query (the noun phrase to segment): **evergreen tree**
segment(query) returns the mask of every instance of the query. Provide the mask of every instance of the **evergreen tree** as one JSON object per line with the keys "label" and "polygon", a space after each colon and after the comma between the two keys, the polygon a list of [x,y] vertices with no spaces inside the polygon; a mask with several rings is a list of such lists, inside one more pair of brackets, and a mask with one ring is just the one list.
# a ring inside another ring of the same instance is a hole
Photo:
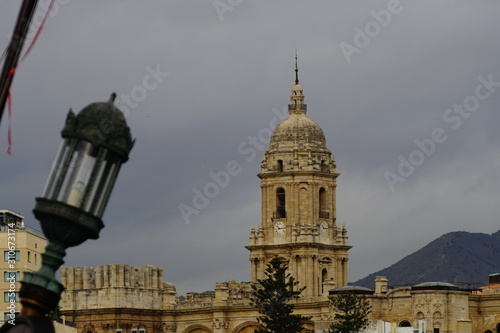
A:
{"label": "evergreen tree", "polygon": [[252,304],[263,316],[258,318],[259,323],[261,323],[262,328],[255,331],[255,333],[308,333],[310,331],[302,327],[303,322],[312,318],[293,314],[294,305],[289,303],[291,300],[298,299],[305,287],[299,289],[294,291],[294,287],[299,283],[285,271],[289,268],[283,260],[276,256],[268,263],[265,271],[266,279],[258,280],[258,284],[253,286],[253,297],[251,298]]}
{"label": "evergreen tree", "polygon": [[60,319],[61,319],[62,314],[61,311],[61,307],[58,305],[55,309],[48,313],[47,315],[51,320],[56,321]]}
{"label": "evergreen tree", "polygon": [[335,315],[335,322],[331,324],[328,333],[353,333],[360,332],[368,326],[368,316],[371,312],[371,305],[367,298],[363,295],[358,295],[348,292],[343,292],[338,294],[330,299],[332,305],[337,312]]}

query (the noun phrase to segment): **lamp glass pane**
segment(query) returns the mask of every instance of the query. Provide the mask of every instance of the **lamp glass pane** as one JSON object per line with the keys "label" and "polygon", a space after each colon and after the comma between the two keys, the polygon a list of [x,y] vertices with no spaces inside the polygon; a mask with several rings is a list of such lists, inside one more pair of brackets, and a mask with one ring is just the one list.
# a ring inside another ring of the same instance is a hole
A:
{"label": "lamp glass pane", "polygon": [[114,154],[108,150],[105,162],[101,166],[101,170],[99,170],[99,176],[94,185],[93,192],[94,190],[95,195],[92,195],[92,199],[89,203],[87,210],[92,214],[101,218],[112,190],[114,184],[118,174],[119,168],[121,164],[121,160]]}
{"label": "lamp glass pane", "polygon": [[58,197],[57,200],[76,207],[79,207],[88,184],[90,176],[96,160],[98,149],[89,142],[81,139],[77,144],[66,173],[63,185]]}
{"label": "lamp glass pane", "polygon": [[54,196],[54,192],[57,191],[57,180],[61,174],[61,172],[64,168],[65,157],[69,151],[69,139],[64,139],[62,142],[55,159],[53,163],[52,168],[42,193],[42,197],[50,199]]}

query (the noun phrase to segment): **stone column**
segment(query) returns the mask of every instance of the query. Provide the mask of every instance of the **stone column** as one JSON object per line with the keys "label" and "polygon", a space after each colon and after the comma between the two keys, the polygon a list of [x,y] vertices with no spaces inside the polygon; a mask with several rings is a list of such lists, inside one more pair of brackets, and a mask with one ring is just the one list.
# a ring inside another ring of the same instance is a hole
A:
{"label": "stone column", "polygon": [[303,269],[307,270],[306,271],[304,275],[305,275],[305,279],[307,287],[305,290],[306,294],[306,296],[310,297],[313,296],[314,291],[313,288],[313,259],[312,255],[308,255],[310,254],[304,256],[305,261],[305,265],[303,265]]}
{"label": "stone column", "polygon": [[336,258],[335,261],[335,279],[337,282],[337,287],[344,286],[342,276],[343,275],[342,270],[341,258]]}
{"label": "stone column", "polygon": [[90,271],[91,267],[83,267],[83,289],[90,289]]}
{"label": "stone column", "polygon": [[347,262],[348,258],[343,258],[342,261],[342,276],[343,280],[342,281],[343,285],[347,285]]}
{"label": "stone column", "polygon": [[315,297],[321,295],[321,283],[320,278],[321,280],[321,275],[319,271],[319,262],[318,257],[314,255],[313,257],[312,255],[313,265],[313,272],[312,270],[314,285],[313,292]]}
{"label": "stone column", "polygon": [[103,266],[97,266],[99,267],[95,267],[95,288],[102,288],[102,278]]}
{"label": "stone column", "polygon": [[161,289],[163,288],[163,283],[164,275],[163,268],[159,268],[158,271],[158,288]]}
{"label": "stone column", "polygon": [[259,257],[258,259],[257,257],[257,279],[263,279],[264,275],[264,259],[263,257]]}
{"label": "stone column", "polygon": [[331,204],[332,204],[331,210],[332,214],[330,217],[331,219],[335,219],[336,217],[336,189],[337,185],[336,184],[336,180],[334,180],[334,184],[331,189],[332,191],[332,200]]}
{"label": "stone column", "polygon": [[154,267],[152,273],[152,284],[151,288],[153,289],[157,289],[158,287],[158,272],[159,268],[158,267]]}
{"label": "stone column", "polygon": [[131,267],[128,265],[124,265],[123,271],[124,281],[124,286],[127,287],[131,287],[130,283]]}
{"label": "stone column", "polygon": [[297,258],[297,276],[295,277],[300,283],[301,288],[307,284],[306,278],[304,274],[304,269],[305,259],[303,255],[298,255]]}
{"label": "stone column", "polygon": [[103,265],[103,282],[102,287],[104,288],[108,288],[110,284],[109,278],[110,279],[109,271],[110,267],[109,265],[105,265],[104,267]]}

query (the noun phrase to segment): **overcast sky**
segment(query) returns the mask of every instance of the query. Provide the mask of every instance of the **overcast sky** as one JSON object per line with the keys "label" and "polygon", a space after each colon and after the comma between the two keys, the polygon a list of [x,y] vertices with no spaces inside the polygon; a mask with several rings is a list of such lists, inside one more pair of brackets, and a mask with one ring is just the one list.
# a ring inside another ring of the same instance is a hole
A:
{"label": "overcast sky", "polygon": [[[349,281],[354,281],[392,264],[446,232],[457,231],[493,233],[499,229],[500,188],[500,46],[498,41],[500,2],[492,1],[447,0],[443,1],[259,1],[239,0],[193,1],[92,1],[58,0],[44,30],[28,59],[20,66],[13,85],[12,156],[7,155],[7,118],[5,112],[0,129],[0,209],[9,209],[25,215],[27,225],[40,228],[31,211],[42,190],[61,139],[60,134],[68,109],[78,111],[93,101],[106,101],[114,90],[136,141],[128,162],[124,164],[103,219],[106,225],[99,238],[67,251],[66,266],[93,266],[111,263],[164,266],[165,280],[175,284],[179,292],[213,290],[216,281],[251,280],[247,246],[251,227],[260,225],[260,161],[268,145],[270,120],[284,112],[294,80],[294,53],[298,51],[300,75],[310,118],[321,125],[340,172],[337,194],[337,222],[347,226],[350,244]],[[194,194],[212,180],[209,174],[225,170],[229,161],[236,161],[242,170],[187,223],[178,206],[182,204],[193,206]],[[3,1],[0,7],[0,50],[6,47],[18,13],[20,1]],[[255,155],[237,150],[241,144],[251,147],[252,137],[256,137]],[[34,24],[40,21],[49,0],[40,0]]]}

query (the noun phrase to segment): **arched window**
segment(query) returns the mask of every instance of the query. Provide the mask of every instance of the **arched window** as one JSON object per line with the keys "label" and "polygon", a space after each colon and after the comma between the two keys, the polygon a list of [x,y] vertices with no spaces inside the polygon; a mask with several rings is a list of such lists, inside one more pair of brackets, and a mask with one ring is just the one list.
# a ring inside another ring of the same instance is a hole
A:
{"label": "arched window", "polygon": [[283,188],[279,188],[276,192],[276,218],[286,218],[286,200],[285,191]]}
{"label": "arched window", "polygon": [[320,188],[319,193],[319,218],[324,218],[328,219],[329,217],[329,213],[327,209],[327,203],[326,192],[325,188]]}
{"label": "arched window", "polygon": [[277,169],[278,172],[283,172],[283,160],[278,160]]}
{"label": "arched window", "polygon": [[321,280],[322,282],[321,286],[322,292],[325,292],[324,288],[323,290],[324,282],[328,280],[328,272],[326,268],[323,268],[321,275],[322,276]]}
{"label": "arched window", "polygon": [[410,322],[405,320],[406,321],[402,321],[399,326],[400,327],[411,327],[411,326]]}

